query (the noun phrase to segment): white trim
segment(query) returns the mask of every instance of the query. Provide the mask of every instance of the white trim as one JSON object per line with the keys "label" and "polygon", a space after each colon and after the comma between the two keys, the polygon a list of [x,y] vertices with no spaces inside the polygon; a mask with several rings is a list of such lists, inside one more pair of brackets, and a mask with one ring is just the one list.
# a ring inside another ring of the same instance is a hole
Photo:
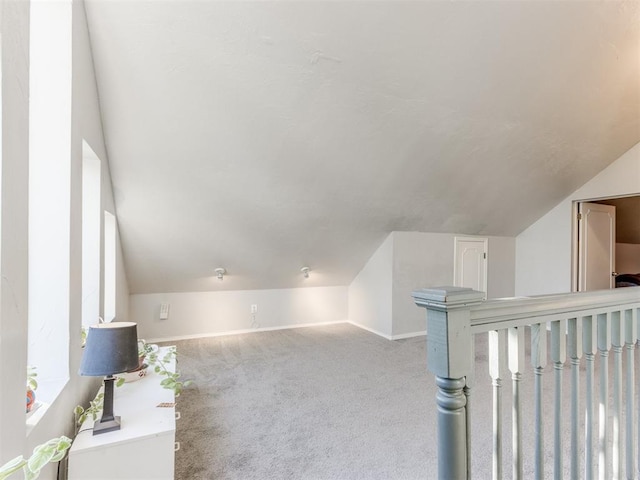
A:
{"label": "white trim", "polygon": [[398,340],[417,337],[422,336],[426,336],[427,333],[425,329],[425,331],[413,332],[404,334],[396,335],[391,336],[391,340]]}
{"label": "white trim", "polygon": [[165,337],[146,339],[147,343],[154,343],[195,339],[234,335],[241,334],[283,330],[319,326],[323,326],[341,324],[349,324],[367,331],[381,337],[391,341],[417,337],[426,335],[426,330],[422,331],[390,336],[378,331],[356,323],[350,320],[311,323],[273,327],[269,327],[254,329],[243,329],[221,332],[196,334],[179,336]]}
{"label": "white trim", "polygon": [[45,415],[49,408],[51,404],[37,400],[36,400],[30,412],[26,414],[26,434],[28,437],[34,428]]}
{"label": "white trim", "polygon": [[378,331],[362,325],[354,322],[350,320],[349,320],[345,323],[348,323],[352,325],[382,337],[388,340],[392,340],[394,339],[390,336]]}
{"label": "white trim", "polygon": [[348,323],[352,323],[346,320],[342,320],[340,321],[336,321],[313,323],[300,324],[284,326],[258,328],[254,329],[243,329],[223,332],[207,333],[179,336],[156,338],[146,339],[146,343],[153,343],[173,341],[186,340],[204,338],[224,336],[242,334],[291,329],[318,326],[322,326]]}
{"label": "white trim", "polygon": [[426,331],[412,332],[404,334],[396,335],[387,335],[374,329],[364,326],[349,320],[347,323],[377,335],[391,341],[404,339],[416,337],[421,336],[426,336],[427,332]]}

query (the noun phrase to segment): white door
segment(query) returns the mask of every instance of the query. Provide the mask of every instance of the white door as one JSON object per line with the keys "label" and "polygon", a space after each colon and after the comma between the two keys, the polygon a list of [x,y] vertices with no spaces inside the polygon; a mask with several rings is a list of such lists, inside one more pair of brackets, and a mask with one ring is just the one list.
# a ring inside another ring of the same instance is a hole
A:
{"label": "white door", "polygon": [[614,206],[591,203],[579,203],[578,208],[578,291],[587,291],[614,288],[615,255],[615,231],[616,223]]}
{"label": "white door", "polygon": [[455,257],[454,262],[454,286],[471,288],[477,291],[485,292],[485,300],[487,289],[487,260],[488,238],[464,237],[455,237],[454,253]]}

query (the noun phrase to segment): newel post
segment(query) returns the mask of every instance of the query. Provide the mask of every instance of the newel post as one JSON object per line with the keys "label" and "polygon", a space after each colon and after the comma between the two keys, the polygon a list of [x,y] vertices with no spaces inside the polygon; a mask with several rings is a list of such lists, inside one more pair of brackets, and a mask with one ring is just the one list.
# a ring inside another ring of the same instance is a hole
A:
{"label": "newel post", "polygon": [[471,371],[473,358],[472,337],[470,327],[470,306],[481,303],[484,293],[461,287],[437,287],[415,291],[411,293],[417,305],[427,309],[427,359],[428,369],[435,375],[438,389],[436,400],[438,411],[438,477],[443,480],[448,479],[468,479],[467,403],[464,392],[465,378]]}

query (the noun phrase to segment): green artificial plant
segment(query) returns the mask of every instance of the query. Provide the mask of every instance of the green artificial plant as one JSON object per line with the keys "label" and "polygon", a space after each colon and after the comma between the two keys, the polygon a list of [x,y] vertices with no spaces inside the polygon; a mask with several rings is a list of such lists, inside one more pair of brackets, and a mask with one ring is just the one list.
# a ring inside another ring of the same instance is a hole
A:
{"label": "green artificial plant", "polygon": [[179,380],[181,375],[179,371],[170,372],[165,365],[176,359],[177,355],[176,347],[170,347],[166,353],[162,356],[158,355],[157,347],[148,344],[146,348],[147,349],[146,358],[148,365],[154,368],[155,373],[165,377],[160,382],[161,386],[167,389],[173,390],[176,397],[180,395],[184,387],[194,383],[190,380],[184,381]]}
{"label": "green artificial plant", "polygon": [[0,480],[4,480],[19,470],[23,471],[25,480],[32,480],[37,478],[46,464],[52,462],[57,462],[63,459],[72,442],[67,436],[62,436],[58,438],[54,438],[45,443],[35,447],[31,456],[27,460],[21,455],[0,466]]}

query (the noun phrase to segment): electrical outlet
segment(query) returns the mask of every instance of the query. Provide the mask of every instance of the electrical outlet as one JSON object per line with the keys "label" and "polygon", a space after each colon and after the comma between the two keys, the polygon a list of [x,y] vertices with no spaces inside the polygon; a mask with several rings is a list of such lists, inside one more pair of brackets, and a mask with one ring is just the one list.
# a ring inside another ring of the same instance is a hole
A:
{"label": "electrical outlet", "polygon": [[162,303],[160,306],[160,319],[168,319],[169,313],[169,304],[167,303]]}
{"label": "electrical outlet", "polygon": [[257,313],[257,305],[253,304],[252,306],[251,304],[251,313],[253,314]]}

